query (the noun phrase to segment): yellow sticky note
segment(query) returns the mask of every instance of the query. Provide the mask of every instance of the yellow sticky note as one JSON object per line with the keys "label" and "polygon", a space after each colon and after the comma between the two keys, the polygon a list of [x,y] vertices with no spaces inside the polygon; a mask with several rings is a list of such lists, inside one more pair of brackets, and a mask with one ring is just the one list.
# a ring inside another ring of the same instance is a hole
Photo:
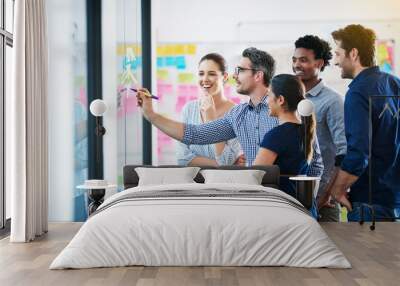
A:
{"label": "yellow sticky note", "polygon": [[125,45],[123,44],[118,44],[117,47],[117,56],[121,56],[125,55]]}
{"label": "yellow sticky note", "polygon": [[178,76],[178,83],[194,83],[196,78],[193,73],[179,73]]}
{"label": "yellow sticky note", "polygon": [[379,60],[382,61],[389,58],[389,56],[386,46],[384,44],[380,44],[379,46],[378,44],[377,55]]}
{"label": "yellow sticky note", "polygon": [[235,79],[231,76],[229,76],[227,81],[227,85],[228,84],[233,86],[237,84],[236,83]]}
{"label": "yellow sticky note", "polygon": [[194,55],[196,54],[197,46],[194,44],[190,44],[186,45],[186,53],[190,55]]}
{"label": "yellow sticky note", "polygon": [[185,46],[180,44],[177,45],[176,44],[174,49],[175,55],[184,55],[185,53]]}
{"label": "yellow sticky note", "polygon": [[156,53],[158,57],[161,57],[166,55],[165,46],[166,45],[159,45],[158,47],[157,45]]}
{"label": "yellow sticky note", "polygon": [[134,49],[136,55],[141,55],[142,53],[142,49],[140,45],[134,45],[133,49]]}
{"label": "yellow sticky note", "polygon": [[172,45],[166,45],[165,48],[165,56],[170,56],[174,55],[174,46]]}
{"label": "yellow sticky note", "polygon": [[349,221],[347,219],[347,209],[345,207],[341,207],[340,216],[340,222],[345,222]]}
{"label": "yellow sticky note", "polygon": [[169,78],[169,74],[168,70],[160,69],[158,70],[157,71],[157,79],[166,80]]}

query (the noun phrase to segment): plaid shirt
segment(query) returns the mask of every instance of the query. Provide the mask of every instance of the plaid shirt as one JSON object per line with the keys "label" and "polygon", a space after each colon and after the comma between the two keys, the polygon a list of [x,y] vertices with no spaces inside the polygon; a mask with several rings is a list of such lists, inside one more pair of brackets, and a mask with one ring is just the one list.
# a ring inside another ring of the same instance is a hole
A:
{"label": "plaid shirt", "polygon": [[[253,106],[252,102],[240,104],[232,108],[224,117],[208,123],[196,125],[190,124],[186,124],[184,128],[184,136],[182,140],[183,144],[196,144],[200,145],[211,144],[228,140],[237,137],[240,143],[246,158],[246,162],[248,166],[252,165],[255,159],[261,143],[266,133],[279,124],[278,118],[269,116],[269,108],[267,104],[267,96],[265,96],[258,106]],[[321,177],[324,168],[320,151],[317,139],[315,139],[313,149],[314,149],[312,161],[306,175]]]}

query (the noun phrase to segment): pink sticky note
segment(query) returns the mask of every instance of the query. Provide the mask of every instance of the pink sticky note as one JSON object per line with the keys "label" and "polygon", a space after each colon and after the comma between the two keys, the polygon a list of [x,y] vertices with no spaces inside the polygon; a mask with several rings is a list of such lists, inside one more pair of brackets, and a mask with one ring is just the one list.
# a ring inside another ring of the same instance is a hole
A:
{"label": "pink sticky note", "polygon": [[121,105],[117,113],[117,117],[120,118],[124,116],[126,114],[137,112],[137,101],[136,97],[131,95],[129,96],[122,94],[121,97]]}
{"label": "pink sticky note", "polygon": [[157,97],[158,95],[160,102],[163,99],[164,95],[169,95],[173,93],[173,88],[172,84],[170,84],[158,82],[157,87]]}
{"label": "pink sticky note", "polygon": [[126,98],[125,105],[125,109],[127,114],[129,114],[137,111],[137,101],[136,97],[132,96],[127,96]]}
{"label": "pink sticky note", "polygon": [[180,97],[185,97],[189,95],[190,91],[190,87],[186,85],[178,85],[177,90],[177,96]]}
{"label": "pink sticky note", "polygon": [[229,98],[229,96],[230,98],[232,94],[231,90],[231,87],[226,85],[224,88],[224,95]]}
{"label": "pink sticky note", "polygon": [[79,97],[79,101],[83,106],[87,107],[87,98],[86,94],[85,89],[84,87],[80,87]]}
{"label": "pink sticky note", "polygon": [[184,96],[178,96],[177,99],[176,105],[175,109],[178,114],[181,113],[182,110],[187,101],[190,100],[188,97]]}
{"label": "pink sticky note", "polygon": [[228,98],[236,104],[240,104],[241,102],[239,97],[230,97]]}
{"label": "pink sticky note", "polygon": [[189,95],[190,97],[194,97],[198,98],[199,89],[197,85],[190,85],[189,88],[190,91],[189,92],[190,94]]}
{"label": "pink sticky note", "polygon": [[172,143],[172,138],[167,135],[161,131],[159,130],[158,129],[157,135],[157,139],[159,146],[163,146],[168,145]]}

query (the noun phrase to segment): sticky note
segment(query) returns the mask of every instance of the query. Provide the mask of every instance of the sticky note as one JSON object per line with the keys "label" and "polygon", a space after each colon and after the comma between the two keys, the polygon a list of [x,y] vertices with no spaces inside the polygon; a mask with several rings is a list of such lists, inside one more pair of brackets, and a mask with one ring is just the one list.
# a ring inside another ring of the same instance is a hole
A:
{"label": "sticky note", "polygon": [[165,58],[163,57],[157,57],[157,68],[160,68],[165,67],[166,63],[165,62]]}
{"label": "sticky note", "polygon": [[199,89],[197,85],[190,85],[188,88],[189,93],[188,94],[188,95],[191,101],[192,100],[197,99],[199,95],[198,92],[199,94]]}
{"label": "sticky note", "polygon": [[186,60],[184,56],[178,56],[178,58],[177,56],[175,60],[176,62],[176,66],[178,70],[182,70],[186,69]]}
{"label": "sticky note", "polygon": [[186,45],[186,54],[190,55],[194,55],[196,54],[197,46],[194,44],[190,44]]}
{"label": "sticky note", "polygon": [[165,55],[168,56],[173,56],[174,54],[174,46],[172,45],[165,45]]}
{"label": "sticky note", "polygon": [[187,101],[190,100],[185,96],[187,95],[182,95],[184,96],[178,96],[177,99],[175,109],[178,114],[180,114]]}
{"label": "sticky note", "polygon": [[163,80],[163,81],[168,79],[169,77],[169,71],[165,69],[158,69],[157,72],[157,79],[159,80]]}
{"label": "sticky note", "polygon": [[171,56],[169,56],[165,58],[167,68],[168,67],[175,67],[176,65],[176,58]]}
{"label": "sticky note", "polygon": [[179,73],[178,76],[177,82],[181,84],[184,83],[194,83],[196,80],[196,78],[194,74],[192,73]]}
{"label": "sticky note", "polygon": [[173,94],[173,86],[172,84],[160,83],[161,82],[157,83],[157,95],[159,98],[159,102],[160,100],[161,102],[165,95],[169,95]]}
{"label": "sticky note", "polygon": [[81,86],[79,89],[79,99],[78,99],[80,103],[84,106],[87,106],[87,98],[85,90],[85,87]]}
{"label": "sticky note", "polygon": [[156,53],[158,57],[162,57],[166,55],[166,53],[165,46],[163,45],[159,45],[158,47],[157,45],[156,52]]}
{"label": "sticky note", "polygon": [[187,85],[178,85],[177,88],[177,94],[178,98],[181,97],[186,97],[190,92],[190,87]]}
{"label": "sticky note", "polygon": [[240,104],[241,102],[240,98],[236,96],[234,97],[230,97],[228,98],[236,104]]}
{"label": "sticky note", "polygon": [[231,86],[227,85],[225,85],[224,88],[224,95],[227,97],[231,97],[231,92],[232,94],[231,90]]}
{"label": "sticky note", "polygon": [[181,44],[177,44],[179,45],[175,45],[174,48],[174,54],[177,55],[184,55],[185,53],[185,46]]}
{"label": "sticky note", "polygon": [[235,79],[231,76],[229,76],[226,84],[233,86],[237,84],[236,83]]}
{"label": "sticky note", "polygon": [[129,46],[126,50],[126,57],[130,60],[134,61],[136,59],[136,55],[137,48],[135,48],[131,46]]}

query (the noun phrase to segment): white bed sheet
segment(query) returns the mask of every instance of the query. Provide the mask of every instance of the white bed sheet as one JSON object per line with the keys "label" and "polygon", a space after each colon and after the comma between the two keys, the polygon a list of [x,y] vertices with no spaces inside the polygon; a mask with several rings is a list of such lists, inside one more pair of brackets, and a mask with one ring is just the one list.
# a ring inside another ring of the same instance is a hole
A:
{"label": "white bed sheet", "polygon": [[254,198],[194,198],[148,199],[124,201],[105,208],[108,204],[136,192],[172,190],[203,190],[209,188],[224,190],[262,190],[283,196],[296,203],[295,199],[278,190],[261,186],[230,184],[180,184],[175,185],[136,187],[114,195],[106,200],[99,209],[106,208],[88,219],[72,240],[50,265],[50,269],[106,267],[135,265],[156,266],[277,266],[351,268],[350,263],[313,218],[291,205]]}

